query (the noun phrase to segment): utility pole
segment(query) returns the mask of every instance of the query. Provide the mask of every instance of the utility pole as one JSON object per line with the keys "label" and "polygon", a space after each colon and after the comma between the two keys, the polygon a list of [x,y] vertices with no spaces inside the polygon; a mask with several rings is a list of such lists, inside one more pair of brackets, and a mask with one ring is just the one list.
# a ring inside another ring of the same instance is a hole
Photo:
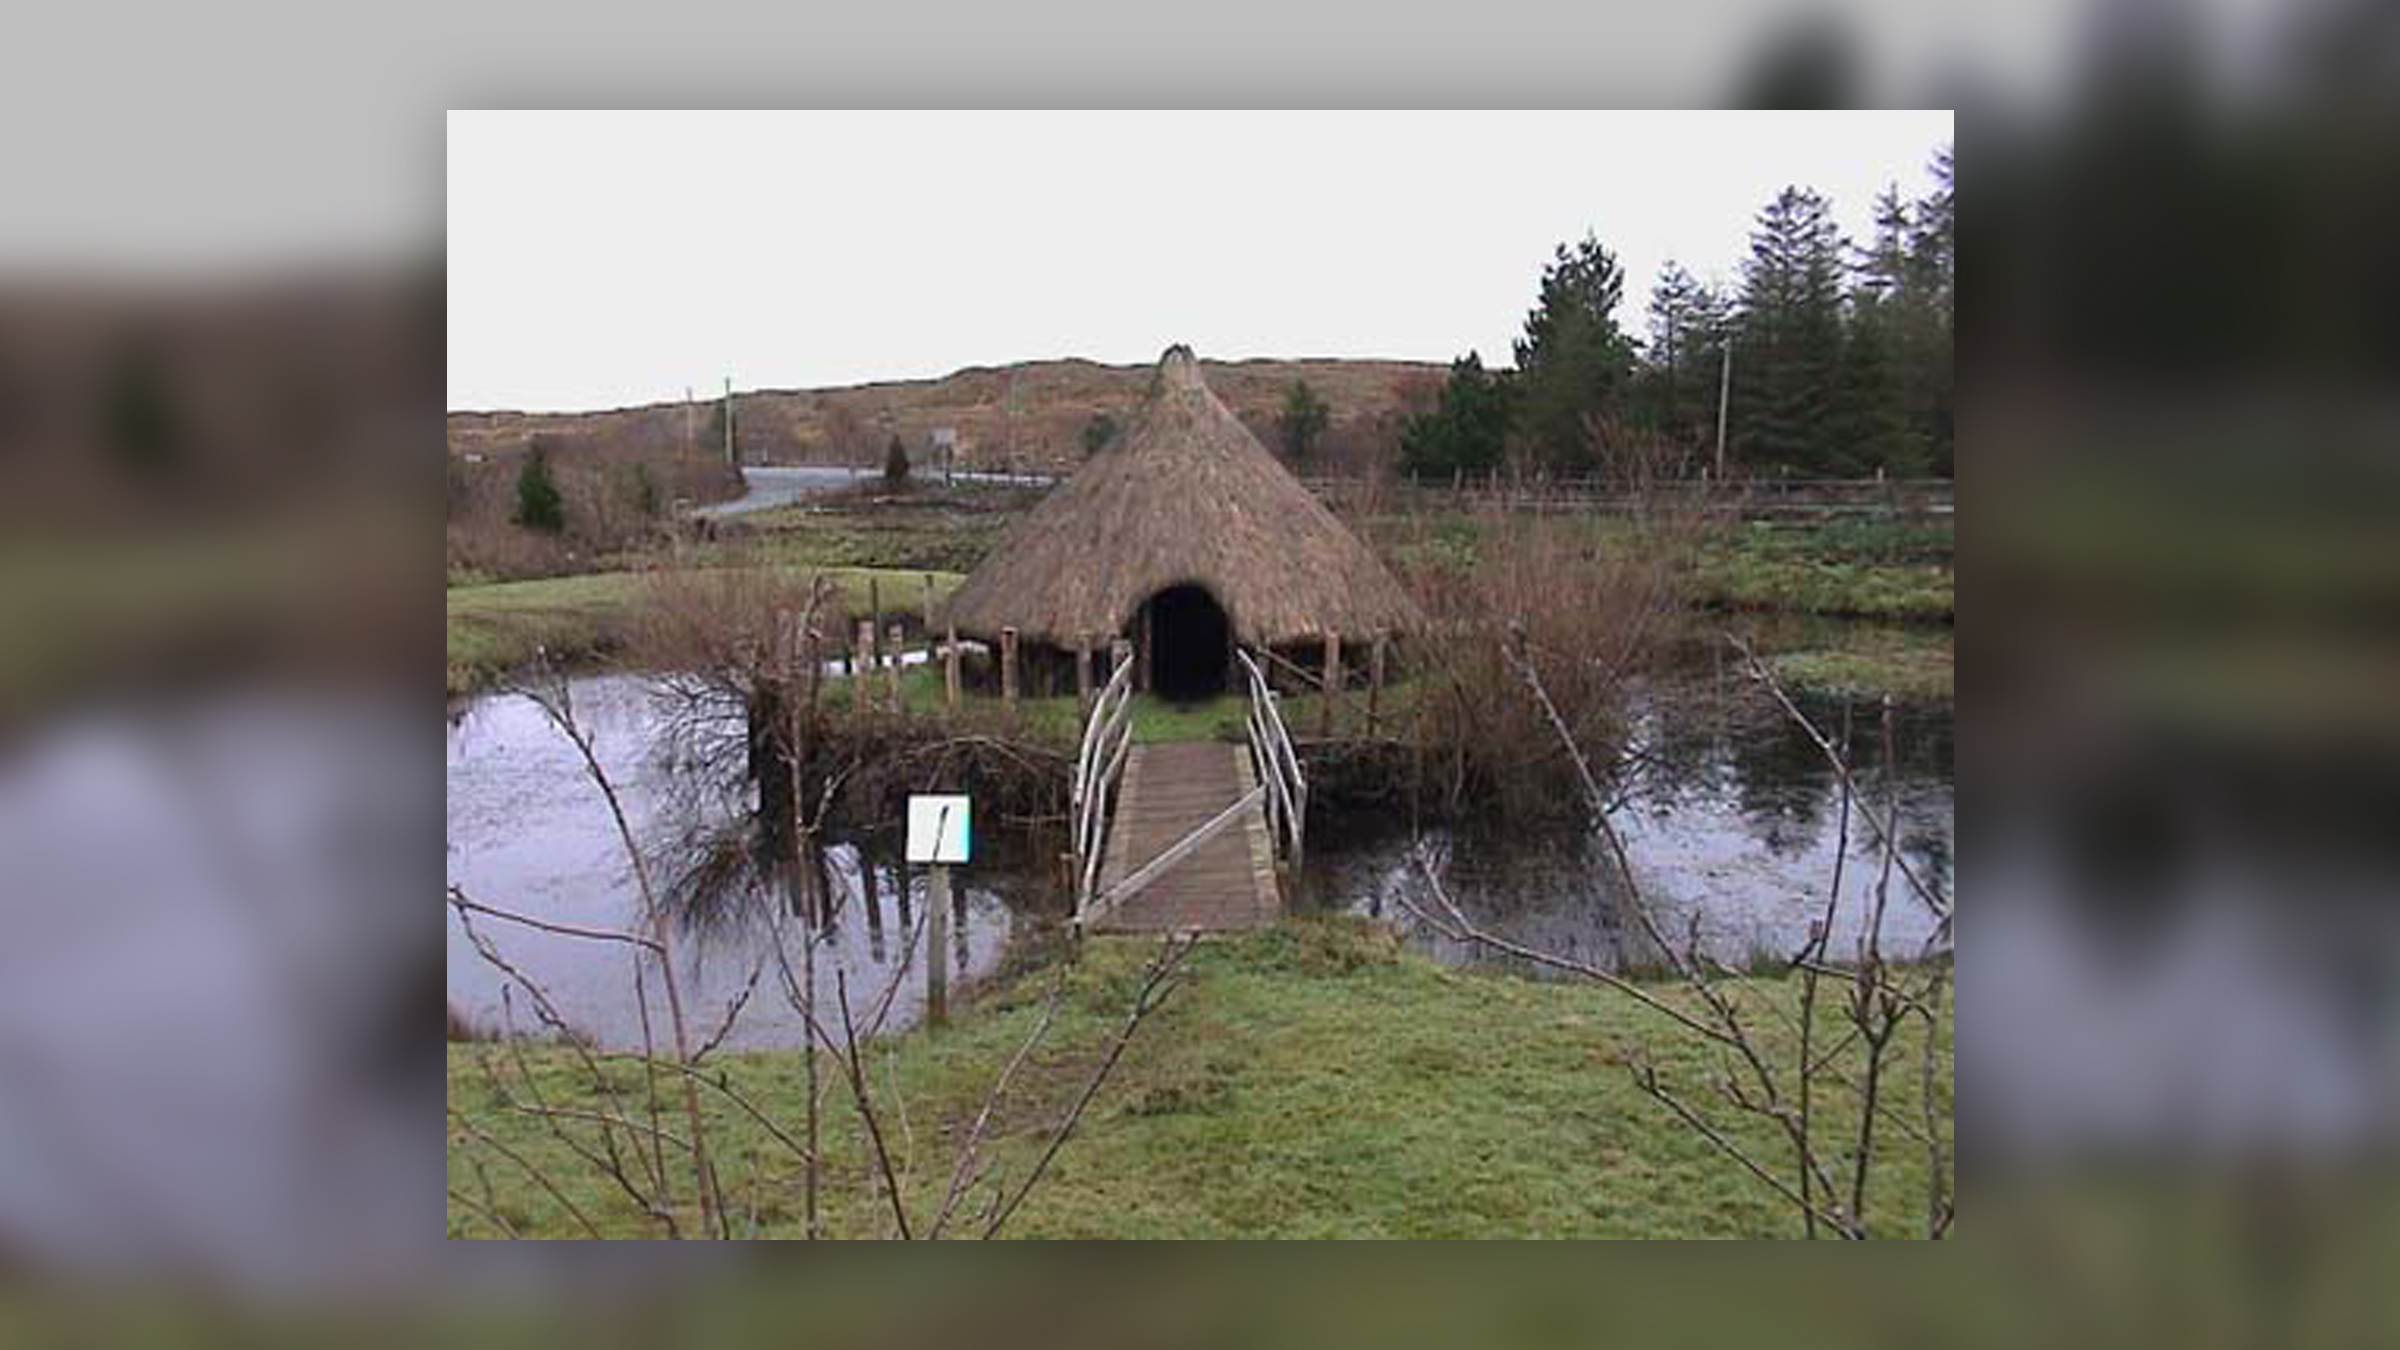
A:
{"label": "utility pole", "polygon": [[686,458],[696,458],[696,404],[692,387],[687,385],[685,405]]}
{"label": "utility pole", "polygon": [[734,422],[730,376],[724,379],[723,415],[724,433],[724,450],[729,467],[740,468],[734,440]]}
{"label": "utility pole", "polygon": [[1721,485],[1725,479],[1726,431],[1732,345],[1732,335],[1728,333],[1725,340],[1721,368],[1720,391],[1717,419],[1715,470],[1716,481]]}

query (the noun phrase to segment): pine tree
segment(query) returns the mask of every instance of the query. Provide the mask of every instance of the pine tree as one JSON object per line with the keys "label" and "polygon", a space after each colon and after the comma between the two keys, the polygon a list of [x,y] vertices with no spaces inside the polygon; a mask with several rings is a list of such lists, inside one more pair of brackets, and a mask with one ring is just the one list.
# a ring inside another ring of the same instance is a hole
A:
{"label": "pine tree", "polygon": [[1505,382],[1485,369],[1477,352],[1453,361],[1450,374],[1433,409],[1409,418],[1400,436],[1401,471],[1414,478],[1443,479],[1459,473],[1483,475],[1499,465],[1510,428],[1510,391]]}
{"label": "pine tree", "polygon": [[1653,430],[1679,444],[1697,447],[1713,429],[1718,393],[1718,375],[1727,327],[1727,303],[1716,289],[1698,280],[1675,261],[1664,265],[1650,297],[1648,355],[1640,377],[1642,420]]}
{"label": "pine tree", "polygon": [[1744,273],[1732,413],[1734,450],[1742,460],[1816,474],[1836,471],[1843,432],[1832,415],[1843,351],[1842,298],[1842,242],[1826,199],[1812,190],[1786,188],[1759,215]]}
{"label": "pine tree", "polygon": [[1893,186],[1876,200],[1872,239],[1859,253],[1845,321],[1842,372],[1830,424],[1840,432],[1826,468],[1846,475],[1882,471],[1903,475],[1922,474],[1928,462],[1920,423],[1911,416],[1911,321],[1925,311],[1926,299],[1912,262],[1910,212]]}
{"label": "pine tree", "polygon": [[890,438],[886,451],[883,468],[883,477],[887,485],[896,487],[905,484],[910,474],[910,462],[904,443],[898,435],[894,433]]}
{"label": "pine tree", "polygon": [[516,484],[516,505],[511,519],[519,526],[554,534],[563,530],[565,523],[564,501],[551,476],[547,438],[537,437],[531,442],[528,453],[520,468]]}
{"label": "pine tree", "polygon": [[1920,299],[1906,314],[1905,330],[1911,415],[1933,471],[1947,476],[1955,472],[1955,207],[1953,147],[1946,146],[1935,155],[1931,166],[1937,189],[1917,203],[1909,244],[1908,273],[1912,290]]}
{"label": "pine tree", "polygon": [[1614,312],[1622,296],[1623,278],[1617,259],[1589,234],[1576,246],[1561,245],[1542,276],[1538,306],[1526,316],[1523,336],[1516,344],[1515,419],[1537,461],[1554,468],[1575,469],[1591,461],[1592,421],[1622,412],[1634,365],[1633,342],[1618,328]]}
{"label": "pine tree", "polygon": [[1328,424],[1330,415],[1328,407],[1304,380],[1296,380],[1289,388],[1276,424],[1290,463],[1303,466],[1309,461],[1316,443]]}
{"label": "pine tree", "polygon": [[1928,461],[1908,414],[1898,299],[1862,288],[1852,299],[1846,327],[1835,423],[1840,432],[1840,442],[1826,469],[1842,475],[1864,475],[1878,470],[1901,477],[1923,474]]}

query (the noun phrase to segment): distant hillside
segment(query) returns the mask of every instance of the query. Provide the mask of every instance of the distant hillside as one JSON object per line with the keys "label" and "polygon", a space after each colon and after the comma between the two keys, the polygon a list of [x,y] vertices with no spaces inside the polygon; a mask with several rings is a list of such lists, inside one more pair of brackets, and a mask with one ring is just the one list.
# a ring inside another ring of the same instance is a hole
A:
{"label": "distant hillside", "polygon": [[[877,463],[894,433],[919,454],[939,427],[954,430],[962,463],[1068,467],[1081,459],[1083,430],[1096,414],[1127,421],[1148,388],[1151,365],[1110,366],[1077,358],[969,368],[939,379],[889,382],[831,389],[737,391],[733,401],[737,446],[745,463],[822,462]],[[1387,454],[1407,413],[1431,405],[1446,371],[1440,364],[1382,360],[1256,360],[1202,363],[1209,385],[1269,446],[1279,450],[1273,425],[1291,383],[1304,378],[1328,405],[1332,419],[1317,459],[1329,466]],[[554,437],[562,447],[588,446],[623,454],[674,456],[716,433],[711,401],[688,413],[681,402],[591,413],[460,412],[448,415],[450,452],[513,455],[536,433]]]}

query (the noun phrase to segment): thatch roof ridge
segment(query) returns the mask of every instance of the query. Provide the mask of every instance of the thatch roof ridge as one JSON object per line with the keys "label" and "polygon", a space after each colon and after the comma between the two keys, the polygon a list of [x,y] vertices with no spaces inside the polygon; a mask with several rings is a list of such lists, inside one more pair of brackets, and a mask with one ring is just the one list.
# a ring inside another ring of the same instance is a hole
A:
{"label": "thatch roof ridge", "polygon": [[963,632],[988,638],[1013,625],[1024,640],[1070,648],[1101,645],[1120,632],[1146,598],[1169,585],[1204,585],[1226,609],[1238,639],[1251,645],[1290,643],[1336,633],[1347,639],[1365,639],[1419,626],[1422,612],[1369,549],[1271,455],[1207,387],[1193,352],[1179,343],[1161,356],[1153,389],[1120,441],[1098,453],[1013,527],[946,604],[946,619]]}

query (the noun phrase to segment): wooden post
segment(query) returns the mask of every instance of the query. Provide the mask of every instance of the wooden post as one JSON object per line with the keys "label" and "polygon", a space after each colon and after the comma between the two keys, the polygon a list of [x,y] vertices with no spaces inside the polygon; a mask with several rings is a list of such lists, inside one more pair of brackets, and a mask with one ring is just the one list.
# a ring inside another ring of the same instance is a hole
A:
{"label": "wooden post", "polygon": [[922,592],[922,614],[923,630],[929,643],[935,630],[934,622],[936,605],[934,584],[930,573],[921,574]]}
{"label": "wooden post", "polygon": [[946,628],[944,650],[945,679],[947,708],[954,714],[959,708],[961,695],[961,660],[956,629],[954,625]]}
{"label": "wooden post", "polygon": [[1003,702],[1013,707],[1017,698],[1017,630],[1013,626],[1001,628],[1001,665]]}
{"label": "wooden post", "polygon": [[1079,718],[1088,718],[1093,698],[1092,655],[1089,645],[1078,645],[1075,661]]}
{"label": "wooden post", "polygon": [[948,865],[933,864],[930,872],[926,919],[926,1024],[930,1027],[942,1027],[947,1021],[948,928],[951,890]]}
{"label": "wooden post", "polygon": [[1152,651],[1153,629],[1151,604],[1146,600],[1141,607],[1135,656],[1136,668],[1134,683],[1137,692],[1150,693],[1152,682]]}
{"label": "wooden post", "polygon": [[1334,701],[1342,686],[1341,651],[1339,633],[1328,633],[1325,638],[1321,677],[1320,736],[1329,740],[1332,736]]}
{"label": "wooden post", "polygon": [[855,659],[853,672],[850,680],[853,698],[853,712],[863,715],[868,709],[868,686],[871,676],[874,641],[874,629],[871,620],[860,620],[857,624],[854,645]]}
{"label": "wooden post", "polygon": [[887,631],[889,660],[887,680],[887,695],[889,711],[896,716],[902,711],[902,660],[904,640],[902,626],[894,622]]}
{"label": "wooden post", "polygon": [[1374,734],[1378,726],[1380,696],[1384,685],[1387,639],[1379,634],[1374,640],[1371,651],[1370,684],[1367,719],[1370,734]]}

